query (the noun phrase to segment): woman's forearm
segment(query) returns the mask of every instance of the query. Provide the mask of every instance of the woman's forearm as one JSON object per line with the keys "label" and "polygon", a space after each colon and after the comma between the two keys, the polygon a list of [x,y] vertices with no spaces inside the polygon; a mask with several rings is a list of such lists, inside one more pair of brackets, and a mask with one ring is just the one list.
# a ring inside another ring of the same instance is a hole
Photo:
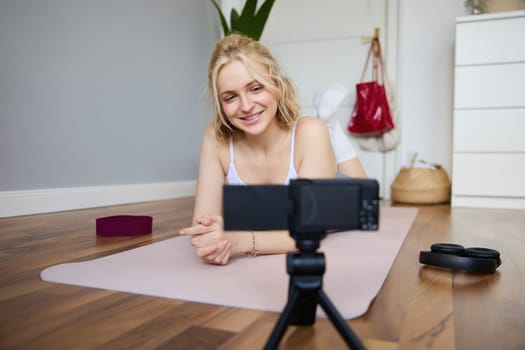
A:
{"label": "woman's forearm", "polygon": [[226,233],[228,239],[232,242],[233,256],[250,255],[281,254],[296,251],[295,241],[290,236],[288,231],[284,230],[278,231],[230,231]]}

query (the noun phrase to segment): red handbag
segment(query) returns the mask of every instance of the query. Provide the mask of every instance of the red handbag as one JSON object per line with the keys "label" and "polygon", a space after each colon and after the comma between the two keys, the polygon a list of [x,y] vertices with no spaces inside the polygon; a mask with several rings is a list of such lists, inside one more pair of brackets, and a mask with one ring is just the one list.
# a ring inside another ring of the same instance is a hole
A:
{"label": "red handbag", "polygon": [[[378,136],[393,129],[394,125],[384,86],[385,77],[384,76],[383,62],[379,40],[375,37],[372,41],[361,78],[360,83],[356,84],[356,100],[347,129],[351,133],[357,136]],[[372,81],[367,82],[363,82],[371,57],[373,61],[372,74]],[[376,49],[374,55],[371,54]]]}

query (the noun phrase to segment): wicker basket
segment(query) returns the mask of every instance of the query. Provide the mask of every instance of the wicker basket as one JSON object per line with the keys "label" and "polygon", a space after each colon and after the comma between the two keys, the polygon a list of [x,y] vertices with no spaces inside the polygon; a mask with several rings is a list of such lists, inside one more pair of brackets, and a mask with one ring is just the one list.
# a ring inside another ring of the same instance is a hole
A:
{"label": "wicker basket", "polygon": [[434,164],[435,169],[429,168],[410,167],[401,169],[394,180],[391,186],[391,197],[394,202],[412,204],[432,204],[445,203],[450,201],[451,182],[447,173],[440,165]]}

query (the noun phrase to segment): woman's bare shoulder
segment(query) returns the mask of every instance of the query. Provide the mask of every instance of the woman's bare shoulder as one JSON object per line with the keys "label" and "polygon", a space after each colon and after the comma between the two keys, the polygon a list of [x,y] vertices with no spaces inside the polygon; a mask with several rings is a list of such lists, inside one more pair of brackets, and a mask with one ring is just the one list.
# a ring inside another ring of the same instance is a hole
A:
{"label": "woman's bare shoulder", "polygon": [[298,120],[296,132],[296,137],[297,141],[295,145],[296,154],[295,163],[299,177],[314,178],[333,178],[335,175],[336,165],[332,147],[328,130],[326,126],[321,120],[310,117],[303,117]]}
{"label": "woman's bare shoulder", "polygon": [[205,156],[211,157],[213,154],[219,161],[224,171],[226,166],[229,162],[229,139],[221,140],[217,139],[212,121],[206,127],[203,134],[202,146],[202,150],[205,154],[200,155]]}
{"label": "woman's bare shoulder", "polygon": [[297,120],[297,127],[296,125],[298,135],[305,135],[305,137],[313,137],[321,135],[327,135],[328,130],[325,124],[320,120],[316,118],[307,116],[303,116]]}
{"label": "woman's bare shoulder", "polygon": [[216,136],[213,124],[214,123],[210,122],[206,125],[206,127],[203,133],[203,141],[209,143],[209,144],[213,144],[218,148],[223,147],[228,145],[228,140],[219,140]]}
{"label": "woman's bare shoulder", "polygon": [[203,135],[204,140],[205,139],[212,140],[216,140],[215,134],[214,127],[212,122],[208,122],[208,123],[205,128]]}

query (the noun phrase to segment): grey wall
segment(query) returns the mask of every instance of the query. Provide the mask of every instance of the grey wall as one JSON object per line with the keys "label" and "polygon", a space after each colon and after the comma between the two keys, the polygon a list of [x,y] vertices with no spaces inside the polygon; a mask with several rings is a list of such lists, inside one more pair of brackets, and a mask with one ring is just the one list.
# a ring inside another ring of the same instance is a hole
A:
{"label": "grey wall", "polygon": [[209,1],[196,0],[0,0],[0,191],[191,180],[196,178],[201,132],[209,116],[209,102],[205,91],[208,59],[219,33],[214,10]]}

